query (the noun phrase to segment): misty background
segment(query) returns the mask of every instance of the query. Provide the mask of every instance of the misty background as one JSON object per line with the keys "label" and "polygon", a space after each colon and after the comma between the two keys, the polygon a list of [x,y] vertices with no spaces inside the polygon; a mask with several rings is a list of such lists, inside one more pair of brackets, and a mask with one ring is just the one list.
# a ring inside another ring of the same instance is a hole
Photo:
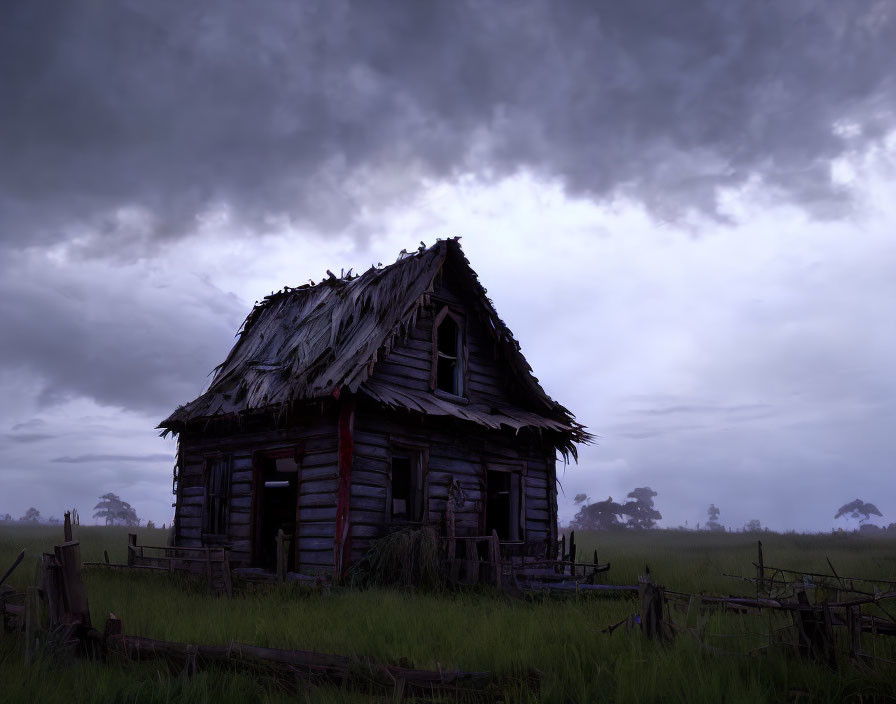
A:
{"label": "misty background", "polygon": [[561,522],[573,517],[575,494],[620,501],[634,487],[651,486],[665,527],[704,521],[710,502],[721,509],[720,522],[737,529],[753,518],[774,529],[830,530],[837,507],[858,497],[881,508],[883,525],[895,520],[896,323],[896,10],[890,2],[678,3],[676,7],[644,2],[374,2],[243,3],[235,2],[81,5],[11,2],[0,12],[0,515],[37,507],[46,518],[76,505],[87,523],[100,494],[116,492],[144,519],[170,523],[174,441],[159,438],[154,426],[174,408],[200,394],[254,302],[275,289],[321,279],[328,268],[360,271],[441,237],[460,235],[463,249],[545,388],[598,437],[574,465],[559,468]]}

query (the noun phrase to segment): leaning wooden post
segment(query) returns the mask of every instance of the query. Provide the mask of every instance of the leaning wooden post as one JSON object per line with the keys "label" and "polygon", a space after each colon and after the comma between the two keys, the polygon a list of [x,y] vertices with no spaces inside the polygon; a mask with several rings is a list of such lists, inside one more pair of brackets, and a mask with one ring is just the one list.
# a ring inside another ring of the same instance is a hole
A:
{"label": "leaning wooden post", "polygon": [[72,536],[71,511],[66,511],[64,515],[64,542],[70,542],[73,540]]}
{"label": "leaning wooden post", "polygon": [[762,544],[761,540],[758,541],[758,566],[759,588],[761,591],[765,591],[764,574],[764,564],[763,557]]}
{"label": "leaning wooden post", "polygon": [[863,655],[861,642],[862,628],[861,612],[860,607],[856,606],[846,607],[847,627],[849,639],[849,646],[850,656],[855,660],[861,660]]}
{"label": "leaning wooden post", "polygon": [[222,549],[222,566],[224,581],[224,587],[226,595],[229,597],[233,596],[231,572],[229,560],[226,549]]}
{"label": "leaning wooden post", "polygon": [[575,531],[571,531],[570,536],[570,544],[569,548],[570,552],[570,565],[571,575],[575,577],[576,570],[575,566],[576,560],[576,553],[577,551],[575,541]]}
{"label": "leaning wooden post", "polygon": [[449,582],[453,584],[456,580],[457,575],[455,565],[456,549],[455,522],[454,501],[449,497],[446,514],[447,552],[447,565],[449,577]]}
{"label": "leaning wooden post", "polygon": [[127,563],[128,566],[130,567],[134,566],[135,562],[136,549],[137,541],[137,535],[134,533],[128,533]]}
{"label": "leaning wooden post", "polygon": [[496,530],[493,529],[491,539],[490,550],[494,584],[500,590],[502,587],[502,573],[500,551],[500,542]]}
{"label": "leaning wooden post", "polygon": [[476,543],[471,536],[466,539],[465,551],[466,549],[466,561],[465,578],[469,584],[477,584],[479,581],[479,563],[478,552]]}
{"label": "leaning wooden post", "polygon": [[282,529],[279,529],[275,538],[276,546],[276,572],[277,580],[282,582],[285,581],[285,576],[286,572],[284,554],[284,533]]}

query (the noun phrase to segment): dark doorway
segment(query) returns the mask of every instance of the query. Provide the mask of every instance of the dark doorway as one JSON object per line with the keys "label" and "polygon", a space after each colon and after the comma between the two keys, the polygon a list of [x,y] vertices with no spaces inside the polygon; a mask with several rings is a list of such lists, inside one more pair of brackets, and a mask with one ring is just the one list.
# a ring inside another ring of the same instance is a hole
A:
{"label": "dark doorway", "polygon": [[[266,457],[260,459],[260,479],[258,486],[257,509],[260,513],[257,524],[259,529],[256,535],[256,553],[258,566],[270,570],[275,570],[277,565],[276,538],[279,530],[283,530],[291,545],[295,535],[298,493],[298,468],[293,456],[287,457]],[[287,570],[291,571],[295,569],[294,558],[295,549],[288,549],[287,554]]]}
{"label": "dark doorway", "polygon": [[487,470],[486,485],[486,534],[490,534],[494,529],[500,540],[511,541],[519,539],[520,508],[520,475],[514,472],[495,470]]}

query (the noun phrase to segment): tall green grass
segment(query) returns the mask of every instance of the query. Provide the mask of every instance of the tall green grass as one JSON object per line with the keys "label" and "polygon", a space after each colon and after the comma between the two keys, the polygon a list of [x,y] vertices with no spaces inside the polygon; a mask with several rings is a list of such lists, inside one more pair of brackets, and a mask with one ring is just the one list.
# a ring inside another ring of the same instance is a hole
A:
{"label": "tall green grass", "polygon": [[[314,591],[289,585],[228,600],[207,595],[199,584],[165,575],[113,573],[99,569],[85,572],[94,625],[100,626],[110,610],[123,618],[125,632],[163,639],[212,644],[241,643],[369,656],[380,662],[409,662],[419,668],[485,670],[507,675],[535,666],[544,672],[542,699],[549,702],[789,702],[896,701],[895,669],[883,667],[866,671],[846,666],[835,672],[789,656],[783,647],[758,655],[720,655],[705,648],[687,634],[680,634],[670,647],[662,647],[623,627],[608,635],[602,629],[637,611],[637,602],[627,598],[512,599],[482,591],[447,594],[419,594],[381,588],[359,591]],[[163,702],[296,701],[273,683],[224,670],[184,681],[152,664],[104,666],[76,660],[61,667],[49,661],[24,668],[12,635],[0,637],[0,701],[156,701]],[[652,531],[641,533],[576,534],[581,556],[590,556],[596,545],[601,560],[613,563],[606,581],[632,585],[648,563],[654,579],[678,591],[717,593],[750,593],[750,585],[719,576],[719,572],[753,575],[757,536]],[[826,555],[841,573],[869,577],[896,578],[896,541],[848,535],[814,536],[761,534],[768,564],[824,572]],[[706,643],[716,649],[742,652],[765,644],[766,620],[715,612],[709,619]],[[4,569],[23,545],[38,553],[59,542],[58,530],[0,527],[0,569]],[[123,561],[126,529],[80,528],[83,559],[100,559],[105,546],[113,561]],[[376,701],[363,694],[320,687],[300,693],[299,701]],[[36,575],[36,562],[15,575],[20,588]],[[160,544],[163,536],[139,531],[140,542]],[[525,692],[509,693],[510,701],[527,699]],[[878,653],[896,660],[892,645]],[[753,632],[731,640],[724,635]]]}

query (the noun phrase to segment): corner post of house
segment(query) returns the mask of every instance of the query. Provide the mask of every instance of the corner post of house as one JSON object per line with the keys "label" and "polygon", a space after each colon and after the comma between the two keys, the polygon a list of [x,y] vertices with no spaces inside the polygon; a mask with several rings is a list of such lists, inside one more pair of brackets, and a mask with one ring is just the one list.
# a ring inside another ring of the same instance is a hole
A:
{"label": "corner post of house", "polygon": [[354,425],[356,402],[355,397],[348,393],[340,393],[339,398],[338,439],[338,481],[336,521],[334,537],[334,582],[341,579],[350,556],[350,526],[349,517],[351,472],[354,452]]}

